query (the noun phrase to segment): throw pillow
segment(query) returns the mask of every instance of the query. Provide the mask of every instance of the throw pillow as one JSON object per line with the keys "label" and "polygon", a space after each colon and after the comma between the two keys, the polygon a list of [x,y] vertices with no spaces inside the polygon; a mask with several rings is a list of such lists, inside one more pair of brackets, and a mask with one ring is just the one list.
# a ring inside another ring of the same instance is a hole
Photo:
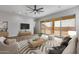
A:
{"label": "throw pillow", "polygon": [[4,37],[0,37],[0,43],[3,45],[5,45],[4,41],[7,39]]}

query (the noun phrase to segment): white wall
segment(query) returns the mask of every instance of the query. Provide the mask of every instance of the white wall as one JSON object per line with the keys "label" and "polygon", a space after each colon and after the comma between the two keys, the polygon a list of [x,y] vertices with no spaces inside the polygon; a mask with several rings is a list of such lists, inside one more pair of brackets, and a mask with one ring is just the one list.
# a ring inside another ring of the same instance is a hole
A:
{"label": "white wall", "polygon": [[34,19],[27,18],[29,19],[25,19],[18,17],[14,17],[14,19],[10,21],[9,22],[9,30],[8,30],[12,36],[16,36],[17,35],[20,30],[21,32],[20,27],[20,23],[26,23],[30,24],[30,29],[27,31],[30,31],[33,35],[34,30],[34,26],[35,24],[33,20]]}
{"label": "white wall", "polygon": [[30,24],[30,28],[29,31],[33,33],[34,33],[34,26],[35,24],[34,19],[30,18],[25,18],[27,17],[24,18],[20,16],[16,15],[13,15],[8,13],[0,12],[0,20],[3,21],[8,21],[8,28],[9,36],[16,36],[20,30],[20,23],[26,23]]}

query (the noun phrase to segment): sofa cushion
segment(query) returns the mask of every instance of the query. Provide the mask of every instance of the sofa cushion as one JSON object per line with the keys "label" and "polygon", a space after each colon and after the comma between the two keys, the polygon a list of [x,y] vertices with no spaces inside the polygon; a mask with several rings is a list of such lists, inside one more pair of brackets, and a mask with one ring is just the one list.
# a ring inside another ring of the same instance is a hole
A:
{"label": "sofa cushion", "polygon": [[44,34],[43,34],[42,35],[40,38],[42,38],[46,40],[50,39],[48,37],[48,35]]}
{"label": "sofa cushion", "polygon": [[7,43],[8,45],[16,43],[16,39],[7,39],[4,41],[6,45]]}
{"label": "sofa cushion", "polygon": [[7,39],[5,40],[7,44],[4,45],[0,44],[0,53],[18,53],[18,45],[15,39]]}
{"label": "sofa cushion", "polygon": [[0,45],[5,45],[4,41],[7,39],[4,37],[0,37]]}

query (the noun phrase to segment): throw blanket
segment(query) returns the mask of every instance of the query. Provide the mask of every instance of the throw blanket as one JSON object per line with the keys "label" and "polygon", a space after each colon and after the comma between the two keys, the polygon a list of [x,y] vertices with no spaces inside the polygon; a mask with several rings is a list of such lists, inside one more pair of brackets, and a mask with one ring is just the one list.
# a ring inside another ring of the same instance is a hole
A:
{"label": "throw blanket", "polygon": [[63,45],[63,46],[52,47],[54,48],[51,50],[50,49],[48,54],[61,54],[64,50],[64,49],[67,47]]}
{"label": "throw blanket", "polygon": [[68,43],[71,39],[69,36],[64,38],[62,44],[61,42],[61,46],[53,47],[53,49],[51,50],[49,50],[49,54],[61,54],[68,45]]}

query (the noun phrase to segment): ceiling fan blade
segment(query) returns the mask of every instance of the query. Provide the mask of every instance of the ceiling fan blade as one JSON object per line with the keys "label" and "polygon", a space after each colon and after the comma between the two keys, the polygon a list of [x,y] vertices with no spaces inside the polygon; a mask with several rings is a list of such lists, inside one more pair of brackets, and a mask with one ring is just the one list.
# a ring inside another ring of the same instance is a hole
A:
{"label": "ceiling fan blade", "polygon": [[36,10],[36,5],[34,5],[34,10]]}
{"label": "ceiling fan blade", "polygon": [[32,10],[34,9],[30,7],[26,7],[28,8]]}
{"label": "ceiling fan blade", "polygon": [[36,10],[38,10],[38,11],[44,8],[40,8]]}
{"label": "ceiling fan blade", "polygon": [[38,8],[38,10],[36,5],[34,5],[34,8],[28,7],[26,7],[30,9],[26,11],[31,11],[28,13],[34,13],[35,14],[39,13],[40,15],[40,12],[45,12],[41,10],[44,8]]}

